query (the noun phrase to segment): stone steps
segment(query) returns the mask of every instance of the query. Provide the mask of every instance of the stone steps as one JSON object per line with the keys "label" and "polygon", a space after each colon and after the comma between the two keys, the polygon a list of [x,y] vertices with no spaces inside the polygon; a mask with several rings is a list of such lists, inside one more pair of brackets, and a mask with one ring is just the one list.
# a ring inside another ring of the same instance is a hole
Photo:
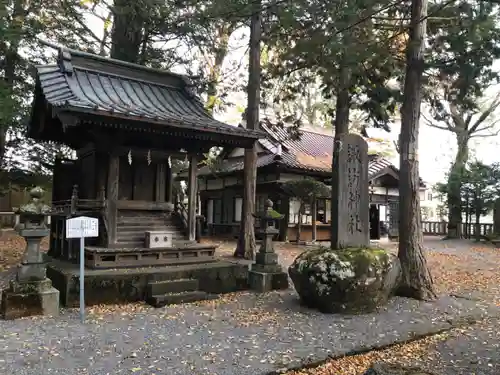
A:
{"label": "stone steps", "polygon": [[187,291],[189,292],[174,293],[170,293],[159,295],[155,295],[147,298],[146,302],[152,306],[158,308],[164,307],[168,305],[178,304],[185,303],[189,303],[206,300],[211,300],[219,298],[217,295],[209,294],[203,291]]}
{"label": "stone steps", "polygon": [[129,247],[145,247],[145,231],[168,231],[173,233],[173,240],[185,240],[185,234],[183,229],[175,218],[175,217],[168,215],[135,213],[131,214],[122,214],[118,217],[117,224],[117,241],[120,246]]}
{"label": "stone steps", "polygon": [[147,286],[147,295],[146,302],[154,307],[163,307],[168,305],[193,302],[218,298],[218,296],[206,293],[206,292],[198,290],[199,286],[199,281],[196,279],[178,279],[176,280],[172,280],[149,282]]}
{"label": "stone steps", "polygon": [[199,283],[197,279],[180,279],[176,280],[158,281],[148,283],[147,288],[147,295],[152,296],[166,294],[188,292],[197,291],[199,287]]}

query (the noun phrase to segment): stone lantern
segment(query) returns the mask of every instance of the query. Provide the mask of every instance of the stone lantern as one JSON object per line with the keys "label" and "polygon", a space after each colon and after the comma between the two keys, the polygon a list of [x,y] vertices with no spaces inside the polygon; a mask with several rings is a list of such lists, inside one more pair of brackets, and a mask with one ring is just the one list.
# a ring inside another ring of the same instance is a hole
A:
{"label": "stone lantern", "polygon": [[280,214],[273,209],[273,202],[268,199],[265,203],[263,212],[260,212],[253,215],[256,219],[260,220],[260,227],[257,233],[263,236],[262,244],[256,255],[256,261],[253,265],[249,273],[249,283],[251,288],[260,292],[266,292],[272,290],[288,288],[288,275],[283,270],[278,261],[278,255],[275,253],[273,245],[273,237],[280,232],[275,227],[275,221],[284,219],[284,215]]}
{"label": "stone lantern", "polygon": [[16,279],[11,281],[9,288],[2,293],[2,305],[1,312],[4,319],[13,319],[35,315],[59,315],[59,291],[52,287],[51,279],[46,278],[46,262],[40,248],[41,239],[49,235],[49,230],[46,225],[46,220],[51,210],[49,206],[45,205],[42,201],[44,191],[39,187],[35,187],[30,192],[30,201],[26,204],[21,206],[16,212],[20,217],[20,223],[15,228],[26,241],[26,249],[20,265],[17,270]]}

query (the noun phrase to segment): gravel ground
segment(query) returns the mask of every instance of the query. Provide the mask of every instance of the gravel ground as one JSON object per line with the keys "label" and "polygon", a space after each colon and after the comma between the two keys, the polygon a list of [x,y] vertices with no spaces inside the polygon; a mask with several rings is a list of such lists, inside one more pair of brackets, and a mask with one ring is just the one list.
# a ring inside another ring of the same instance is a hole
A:
{"label": "gravel ground", "polygon": [[379,313],[352,317],[316,313],[299,306],[293,291],[261,295],[246,293],[232,295],[221,301],[170,307],[158,310],[148,309],[141,313],[90,316],[87,324],[83,326],[78,322],[77,312],[68,310],[58,319],[42,318],[0,322],[0,374],[12,373],[36,375],[49,374],[119,374],[123,373],[152,374],[264,374],[274,370],[294,366],[309,360],[314,361],[344,354],[356,349],[386,345],[399,340],[406,340],[418,335],[441,330],[468,318],[479,318],[494,314],[498,310],[470,300],[445,297],[434,303],[421,303],[405,299],[395,299]]}
{"label": "gravel ground", "polygon": [[[476,277],[498,273],[499,251],[482,244],[476,245],[466,241],[443,241],[426,237],[425,246],[431,262],[435,258],[446,265],[433,270],[438,285],[443,285],[459,297],[443,297],[432,304],[403,299],[395,299],[377,314],[348,317],[337,315],[324,315],[299,306],[294,292],[290,291],[260,295],[245,293],[224,296],[221,300],[156,309],[141,305],[129,305],[111,308],[89,310],[89,320],[83,327],[78,320],[78,311],[65,309],[59,318],[30,318],[13,321],[0,321],[0,374],[16,373],[20,375],[73,374],[191,374],[216,374],[255,375],[344,354],[356,349],[381,346],[443,329],[469,318],[490,317],[487,321],[459,331],[454,331],[446,338],[431,345],[423,361],[438,374],[495,375],[500,374],[500,336],[496,316],[500,315],[499,308],[486,303],[500,301],[499,284],[489,285],[482,281],[481,288],[474,288],[479,282]],[[303,250],[280,243],[277,247],[282,262],[285,267]],[[363,372],[323,372],[318,368],[313,374],[358,375]],[[411,361],[407,346],[403,346],[401,361]],[[221,247],[220,253],[233,251],[233,243]],[[6,282],[12,275],[12,270],[0,274]],[[473,281],[456,286],[456,279]],[[444,281],[453,279],[453,288]],[[393,249],[394,245],[380,244]],[[396,359],[398,354],[389,354]]]}
{"label": "gravel ground", "polygon": [[[495,317],[498,313],[494,311],[489,318],[464,328],[456,329],[442,335],[438,335],[403,345],[397,345],[388,349],[329,361],[319,367],[290,372],[289,375],[361,375],[372,363],[381,361],[409,365],[416,365],[439,375],[500,375],[500,320]],[[438,291],[455,295],[472,302],[483,303],[488,302],[500,307],[500,276],[499,272],[500,250],[488,244],[462,240],[449,240],[443,241],[438,238],[426,237],[424,243],[428,261],[432,271]],[[380,244],[395,250],[395,244]]]}

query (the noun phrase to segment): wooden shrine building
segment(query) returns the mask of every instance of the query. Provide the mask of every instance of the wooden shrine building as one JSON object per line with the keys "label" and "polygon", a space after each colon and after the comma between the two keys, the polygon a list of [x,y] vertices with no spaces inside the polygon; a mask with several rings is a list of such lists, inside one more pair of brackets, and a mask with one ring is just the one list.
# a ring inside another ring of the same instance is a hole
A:
{"label": "wooden shrine building", "polygon": [[[191,81],[184,76],[77,51],[61,49],[56,64],[36,66],[36,85],[31,119],[28,131],[29,136],[36,140],[62,143],[76,150],[77,160],[58,160],[54,169],[53,206],[55,212],[51,222],[50,254],[53,258],[72,262],[78,259],[78,247],[65,238],[65,221],[69,216],[82,215],[97,217],[100,223],[99,238],[87,240],[85,251],[86,266],[92,268],[110,268],[195,263],[214,261],[214,248],[195,243],[195,226],[197,183],[197,162],[202,154],[214,146],[237,147],[250,147],[262,134],[222,123],[212,118],[197,97]],[[188,182],[189,202],[187,210],[174,206],[173,197],[171,162],[173,158],[189,159],[190,165]]]}
{"label": "wooden shrine building", "polygon": [[[333,149],[333,135],[302,129],[300,139],[291,139],[285,128],[262,122],[259,129],[266,135],[258,141],[256,200],[256,210],[262,209],[265,200],[269,198],[276,203],[276,209],[286,217],[278,223],[280,231],[278,239],[282,241],[295,239],[299,217],[298,212],[300,205],[297,200],[284,194],[281,185],[286,182],[307,177],[319,180],[329,184],[331,177],[331,165]],[[244,152],[242,148],[236,148],[227,151],[223,160],[215,169],[204,166],[198,171],[201,203],[201,213],[206,217],[205,234],[216,236],[237,236],[242,213]],[[399,171],[392,163],[382,156],[373,154],[369,156],[370,237],[374,239],[380,238],[382,230],[391,228],[397,233],[398,221]],[[330,197],[324,197],[316,201],[316,240],[330,241],[330,230],[331,214]],[[302,215],[301,240],[309,241],[313,239],[312,222],[313,215],[311,206],[306,206],[305,215]],[[421,196],[424,195],[425,185],[421,180]],[[184,173],[179,177],[186,179],[188,175]]]}

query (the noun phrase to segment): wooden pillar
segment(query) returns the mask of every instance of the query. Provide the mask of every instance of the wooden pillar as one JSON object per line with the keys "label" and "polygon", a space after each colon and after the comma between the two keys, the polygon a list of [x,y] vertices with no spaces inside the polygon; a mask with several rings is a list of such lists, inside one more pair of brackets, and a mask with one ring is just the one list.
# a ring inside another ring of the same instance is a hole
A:
{"label": "wooden pillar", "polygon": [[193,154],[194,155],[190,155],[189,165],[188,188],[188,240],[195,241],[196,237],[196,213],[197,191],[197,156]]}
{"label": "wooden pillar", "polygon": [[156,176],[156,180],[155,199],[158,202],[163,202],[165,201],[166,193],[166,186],[165,188],[167,174],[166,176],[167,171],[166,164],[165,162],[161,162],[157,164]]}
{"label": "wooden pillar", "polygon": [[95,165],[97,172],[95,190],[95,198],[100,199],[105,199],[105,196],[102,196],[103,191],[104,191],[107,184],[107,180],[106,155],[101,153],[97,153],[95,160]]}
{"label": "wooden pillar", "polygon": [[165,184],[166,188],[165,199],[167,202],[174,203],[173,194],[173,178],[172,169],[168,161],[165,165]]}
{"label": "wooden pillar", "polygon": [[108,246],[115,245],[117,242],[117,210],[116,203],[118,199],[119,173],[119,156],[117,155],[111,154],[109,158],[108,176],[107,187],[107,202],[108,236]]}
{"label": "wooden pillar", "polygon": [[312,221],[312,242],[315,242],[317,239],[317,200],[314,196],[313,198],[311,207]]}

